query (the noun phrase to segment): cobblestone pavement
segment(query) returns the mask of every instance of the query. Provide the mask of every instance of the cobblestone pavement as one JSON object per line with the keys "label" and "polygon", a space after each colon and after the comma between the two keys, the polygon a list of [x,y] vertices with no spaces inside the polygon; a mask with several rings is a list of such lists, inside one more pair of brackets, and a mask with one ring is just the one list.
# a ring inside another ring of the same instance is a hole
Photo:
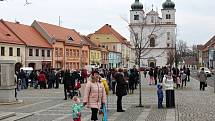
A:
{"label": "cobblestone pavement", "polygon": [[[139,98],[139,94],[137,89],[133,95],[129,94],[123,98],[123,107],[127,112],[120,113],[116,112],[116,96],[111,94],[108,97],[108,113],[109,121],[215,121],[215,95],[212,88],[208,87],[204,92],[199,90],[199,84],[197,80],[193,79],[187,85],[187,87],[182,88],[175,91],[176,101],[176,109],[157,109],[157,105],[156,86],[149,86],[144,78],[142,88],[142,102],[144,106],[143,108],[136,107],[138,104]],[[36,89],[30,89],[19,92],[19,98],[23,100],[24,102],[20,104],[12,105],[0,105],[0,111],[10,112],[23,113],[31,114],[30,116],[18,121],[72,121],[71,110],[72,101],[70,100],[65,101],[64,98],[62,85],[60,89],[48,89],[44,90]],[[84,109],[82,113],[82,121],[90,121],[90,109]],[[84,85],[80,91],[83,92]],[[165,107],[165,97],[163,103]]]}

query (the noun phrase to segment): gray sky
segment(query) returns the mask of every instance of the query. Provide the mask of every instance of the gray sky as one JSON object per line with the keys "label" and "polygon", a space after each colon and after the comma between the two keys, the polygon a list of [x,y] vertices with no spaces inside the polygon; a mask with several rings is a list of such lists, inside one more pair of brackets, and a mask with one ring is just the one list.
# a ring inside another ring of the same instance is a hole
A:
{"label": "gray sky", "polygon": [[[129,33],[128,29],[127,24],[122,18],[129,20],[129,12],[131,4],[136,0],[27,0],[33,3],[24,7],[25,0],[8,0],[5,2],[0,2],[0,18],[9,21],[14,21],[16,20],[24,24],[28,24],[29,25],[35,20],[46,22],[53,24],[58,24],[58,17],[61,16],[61,25],[65,27],[76,29],[78,31],[83,34],[87,34],[92,33],[107,23],[112,25],[117,31],[129,40]],[[189,45],[196,44],[203,44],[207,42],[215,33],[215,14],[213,8],[215,5],[215,0],[173,0],[176,5],[176,21],[178,25],[178,39],[186,40]],[[149,13],[154,3],[154,9],[158,8],[159,12],[162,7],[162,3],[166,0],[139,0],[143,3],[145,11]]]}

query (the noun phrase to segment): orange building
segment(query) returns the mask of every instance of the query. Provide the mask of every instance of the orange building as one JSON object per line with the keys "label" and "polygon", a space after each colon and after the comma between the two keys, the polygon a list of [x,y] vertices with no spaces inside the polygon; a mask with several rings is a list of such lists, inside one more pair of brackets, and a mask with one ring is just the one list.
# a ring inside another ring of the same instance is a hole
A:
{"label": "orange building", "polygon": [[[77,33],[74,29],[70,29],[46,23],[35,21],[32,24],[33,27],[50,43],[51,43],[54,49],[53,52],[53,66],[54,68],[67,69],[79,69],[85,65],[88,65],[89,63],[89,47],[82,39],[78,32]],[[85,59],[82,59],[82,57],[85,57]]]}

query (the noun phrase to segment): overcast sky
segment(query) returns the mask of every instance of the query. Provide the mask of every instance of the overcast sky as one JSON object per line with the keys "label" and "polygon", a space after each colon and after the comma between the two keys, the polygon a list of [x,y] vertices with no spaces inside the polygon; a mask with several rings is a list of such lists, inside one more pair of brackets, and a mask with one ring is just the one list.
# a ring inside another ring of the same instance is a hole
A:
{"label": "overcast sky", "polygon": [[[92,33],[107,23],[112,25],[117,31],[129,40],[129,36],[128,25],[122,18],[129,20],[129,12],[131,4],[136,0],[27,0],[33,4],[24,5],[26,0],[8,0],[5,2],[0,2],[0,18],[5,20],[14,22],[16,20],[24,24],[30,25],[34,20],[45,22],[58,25],[58,19],[61,15],[61,25],[65,27],[75,29],[79,32],[83,34],[87,34]],[[177,39],[181,39],[187,41],[188,45],[197,44],[203,44],[207,42],[215,33],[215,13],[213,9],[215,6],[215,0],[173,0],[176,5],[176,22],[178,26],[178,35]],[[145,12],[149,12],[154,4],[154,9],[158,8],[159,14],[162,7],[162,3],[166,0],[139,0],[143,3]]]}

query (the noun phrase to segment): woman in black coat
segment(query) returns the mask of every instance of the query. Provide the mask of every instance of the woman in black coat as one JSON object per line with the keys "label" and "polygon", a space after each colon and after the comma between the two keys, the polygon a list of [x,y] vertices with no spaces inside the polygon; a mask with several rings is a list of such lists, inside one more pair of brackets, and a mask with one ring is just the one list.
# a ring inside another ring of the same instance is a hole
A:
{"label": "woman in black coat", "polygon": [[122,97],[126,95],[127,95],[127,91],[126,88],[127,90],[126,86],[127,84],[124,78],[123,70],[121,69],[119,69],[118,73],[116,73],[115,77],[117,85],[116,88],[117,103],[117,112],[124,112],[124,110],[122,108]]}

